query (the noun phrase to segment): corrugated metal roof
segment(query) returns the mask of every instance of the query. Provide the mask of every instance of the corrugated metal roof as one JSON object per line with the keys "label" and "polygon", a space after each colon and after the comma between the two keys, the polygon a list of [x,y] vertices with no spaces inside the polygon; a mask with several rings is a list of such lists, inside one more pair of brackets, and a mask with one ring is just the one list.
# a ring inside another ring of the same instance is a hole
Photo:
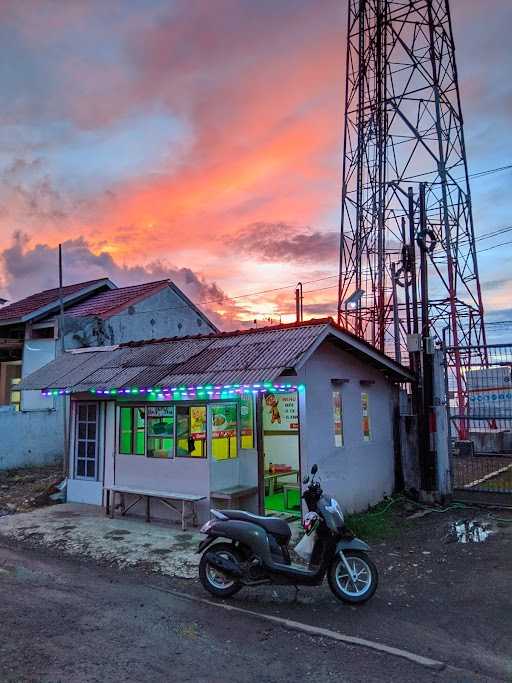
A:
{"label": "corrugated metal roof", "polygon": [[236,384],[252,384],[264,381],[271,381],[280,376],[283,370],[282,368],[259,368],[256,370],[226,370],[214,373],[210,372],[189,374],[182,374],[172,373],[163,378],[159,384],[163,387],[187,386],[191,385],[194,386]]}
{"label": "corrugated metal roof", "polygon": [[290,327],[273,331],[255,330],[245,333],[237,333],[178,339],[125,346],[106,352],[69,353],[24,380],[22,385],[23,389],[68,388],[75,391],[93,388],[123,388],[127,386],[143,387],[182,384],[252,383],[262,380],[269,380],[280,375],[284,369],[293,365],[301,354],[306,352],[313,342],[324,329],[325,325]]}
{"label": "corrugated metal roof", "polygon": [[23,380],[20,389],[62,388],[77,392],[90,388],[113,389],[159,386],[249,383],[274,379],[288,369],[299,365],[316,343],[329,336],[378,367],[385,368],[396,376],[406,377],[407,371],[385,356],[348,333],[336,327],[332,321],[326,319],[268,329],[257,329],[184,338],[131,343],[109,351],[93,351],[83,354],[69,353]]}

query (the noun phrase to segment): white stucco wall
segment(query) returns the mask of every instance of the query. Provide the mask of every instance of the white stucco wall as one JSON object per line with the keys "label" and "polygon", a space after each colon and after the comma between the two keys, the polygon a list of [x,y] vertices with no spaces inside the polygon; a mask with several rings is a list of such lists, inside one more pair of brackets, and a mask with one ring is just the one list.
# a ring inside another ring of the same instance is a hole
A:
{"label": "white stucco wall", "polygon": [[[336,348],[329,342],[325,342],[307,362],[295,381],[307,385],[300,402],[301,431],[300,435],[302,474],[308,473],[313,463],[318,465],[324,490],[338,499],[343,508],[349,512],[363,510],[393,492],[394,480],[394,453],[392,424],[393,416],[393,388],[381,373],[343,351]],[[344,437],[344,444],[342,448],[335,447],[332,411],[332,388],[340,389],[342,397]],[[362,429],[361,392],[368,393],[372,438],[370,442],[363,442]],[[339,387],[333,387],[330,379],[349,379]],[[374,384],[361,386],[360,380],[373,380]]]}
{"label": "white stucco wall", "polygon": [[23,412],[0,412],[0,470],[10,469],[20,467],[50,464],[62,460],[64,435],[63,416],[61,405],[63,399],[57,399],[57,410],[50,410]]}
{"label": "white stucco wall", "polygon": [[189,306],[170,288],[166,288],[129,307],[118,314],[104,320],[91,317],[74,317],[68,316],[65,320],[66,337],[66,349],[86,346],[107,345],[166,337],[206,334],[215,330],[193,308]]}

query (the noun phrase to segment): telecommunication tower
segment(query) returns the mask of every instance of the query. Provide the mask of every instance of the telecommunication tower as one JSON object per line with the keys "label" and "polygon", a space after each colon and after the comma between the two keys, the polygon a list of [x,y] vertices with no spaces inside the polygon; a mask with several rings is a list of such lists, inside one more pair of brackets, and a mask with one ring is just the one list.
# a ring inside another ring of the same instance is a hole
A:
{"label": "telecommunication tower", "polygon": [[[338,321],[376,347],[400,357],[409,333],[446,339],[451,346],[485,345],[482,298],[480,288],[453,34],[448,0],[349,0],[346,64],[346,85]],[[457,353],[457,391],[462,394],[460,358]],[[418,273],[423,260],[422,286]]]}

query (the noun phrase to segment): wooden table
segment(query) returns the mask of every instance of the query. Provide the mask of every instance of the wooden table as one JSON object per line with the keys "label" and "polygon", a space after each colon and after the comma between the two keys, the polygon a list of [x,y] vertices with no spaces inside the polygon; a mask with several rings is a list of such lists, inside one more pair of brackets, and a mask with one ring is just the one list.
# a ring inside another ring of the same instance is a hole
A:
{"label": "wooden table", "polygon": [[269,490],[268,496],[273,495],[276,482],[280,479],[294,475],[295,475],[297,484],[299,481],[299,476],[300,472],[296,469],[292,469],[290,470],[270,473],[267,469],[265,472],[264,478],[265,486],[268,482]]}
{"label": "wooden table", "polygon": [[[288,504],[288,495],[291,490],[296,491],[301,491],[301,487],[299,482],[283,482],[283,496],[284,500],[283,503],[285,509],[291,509]],[[300,506],[300,499],[299,501],[299,508]]]}
{"label": "wooden table", "polygon": [[[115,508],[120,507],[123,516],[141,500],[145,500],[146,506],[146,522],[150,522],[150,502],[151,498],[156,498],[163,504],[176,513],[181,516],[181,522],[182,530],[186,531],[186,517],[191,515],[193,525],[197,525],[196,503],[207,498],[206,496],[149,490],[139,488],[119,486],[106,488],[106,514],[114,519]],[[127,494],[135,495],[138,498],[127,507],[124,499]],[[181,502],[181,510],[174,506],[171,501]],[[116,507],[115,503],[116,494],[120,495],[120,501]],[[191,506],[190,508],[187,516],[187,505]]]}

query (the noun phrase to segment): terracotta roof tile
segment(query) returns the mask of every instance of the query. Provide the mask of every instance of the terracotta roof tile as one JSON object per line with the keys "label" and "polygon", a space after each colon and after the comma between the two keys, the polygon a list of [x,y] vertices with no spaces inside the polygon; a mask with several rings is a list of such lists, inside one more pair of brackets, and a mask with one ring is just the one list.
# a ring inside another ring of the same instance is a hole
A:
{"label": "terracotta roof tile", "polygon": [[[52,288],[54,289],[45,290],[31,295],[9,305],[0,308],[0,321],[9,320],[17,320],[50,304],[56,304],[59,299],[59,288]],[[98,278],[98,279],[74,284],[63,287],[63,296],[67,297],[100,282],[109,280],[107,278]]]}
{"label": "terracotta roof tile", "polygon": [[79,316],[91,316],[108,317],[123,309],[169,285],[169,279],[153,282],[140,284],[132,286],[122,287],[112,290],[99,293],[90,297],[86,300],[71,306],[66,309],[66,316],[78,317]]}

